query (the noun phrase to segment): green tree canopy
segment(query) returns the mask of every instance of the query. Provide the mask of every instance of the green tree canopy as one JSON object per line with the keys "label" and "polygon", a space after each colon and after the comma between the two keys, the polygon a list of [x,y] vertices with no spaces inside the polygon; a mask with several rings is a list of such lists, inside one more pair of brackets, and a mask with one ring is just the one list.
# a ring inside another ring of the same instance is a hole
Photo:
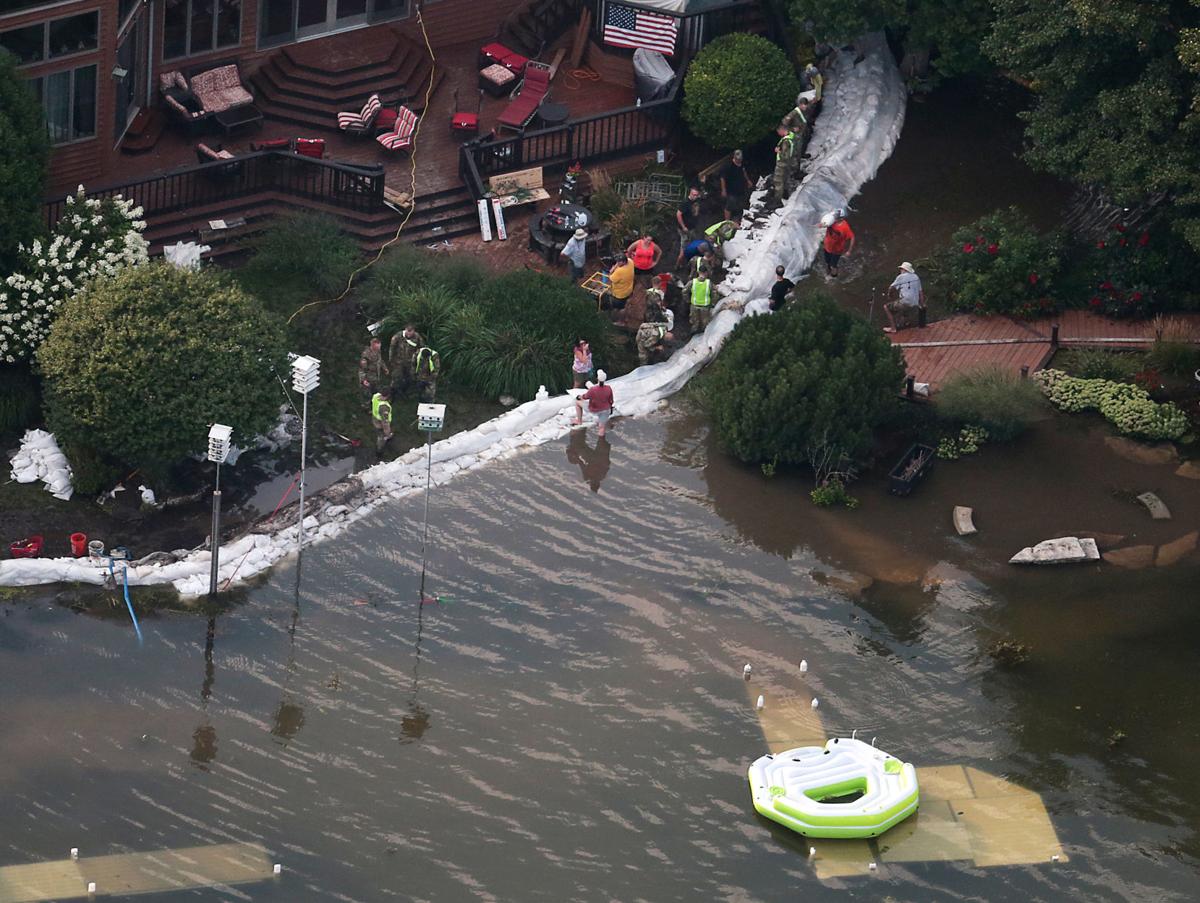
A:
{"label": "green tree canopy", "polygon": [[45,379],[48,423],[70,446],[85,447],[124,464],[158,475],[188,454],[204,448],[209,425],[216,421],[232,426],[237,440],[243,442],[268,428],[277,418],[281,397],[272,368],[285,373],[281,324],[226,278],[211,271],[191,272],[160,263],[125,269],[111,277],[97,279],[64,305],[37,357]]}
{"label": "green tree canopy", "polygon": [[899,40],[907,53],[930,54],[932,68],[941,76],[947,77],[982,69],[986,63],[980,47],[992,19],[992,0],[790,0],[788,8],[792,21],[809,30],[817,39],[836,44],[846,43],[870,31],[885,29]]}
{"label": "green tree canopy", "polygon": [[905,376],[901,355],[883,334],[862,319],[842,309],[828,296],[814,296],[771,316],[748,317],[737,326],[714,365],[704,390],[705,405],[725,446],[743,462],[804,463],[810,461],[812,445],[822,445],[851,456],[868,448],[874,431],[895,399]]}
{"label": "green tree canopy", "polygon": [[20,243],[28,244],[45,231],[41,212],[49,147],[49,142],[42,109],[26,81],[17,74],[12,56],[0,48],[0,181],[0,280],[12,272],[17,260],[17,248]]}
{"label": "green tree canopy", "polygon": [[770,134],[794,103],[799,90],[799,82],[787,57],[776,45],[757,35],[734,33],[715,39],[700,52],[690,66],[684,84],[683,116],[692,133],[714,149],[729,149],[752,143]]}
{"label": "green tree canopy", "polygon": [[1197,88],[1200,71],[1200,8],[1191,0],[995,0],[997,15],[985,49],[1002,66],[1030,82],[1037,99],[1026,117],[1027,155],[1032,164],[1071,180],[1101,184],[1118,203],[1130,203],[1164,192],[1172,204],[1172,218],[1194,248],[1200,248],[1200,167],[1196,166],[1200,147],[1200,99]]}

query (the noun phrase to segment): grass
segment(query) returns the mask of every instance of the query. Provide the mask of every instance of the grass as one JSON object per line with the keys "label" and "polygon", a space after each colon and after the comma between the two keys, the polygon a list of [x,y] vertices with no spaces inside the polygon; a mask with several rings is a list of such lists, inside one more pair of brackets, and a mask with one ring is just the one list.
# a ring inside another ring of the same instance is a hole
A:
{"label": "grass", "polygon": [[1147,357],[1144,353],[1110,351],[1102,349],[1073,349],[1058,352],[1055,356],[1053,366],[1073,376],[1084,378],[1097,378],[1120,382],[1132,382],[1135,375],[1147,367]]}
{"label": "grass", "polygon": [[982,426],[987,430],[990,438],[996,441],[1009,441],[1021,434],[1045,406],[1041,391],[1035,382],[996,368],[981,368],[954,376],[946,382],[937,397],[937,410],[942,417],[957,424],[968,424]]}

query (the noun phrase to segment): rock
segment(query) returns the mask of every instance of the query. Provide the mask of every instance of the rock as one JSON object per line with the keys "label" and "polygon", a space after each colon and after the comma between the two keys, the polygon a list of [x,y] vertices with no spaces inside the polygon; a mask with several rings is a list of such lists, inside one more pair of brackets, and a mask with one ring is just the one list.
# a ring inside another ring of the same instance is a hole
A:
{"label": "rock", "polygon": [[1200,462],[1192,460],[1183,463],[1175,470],[1175,475],[1189,479],[1200,480]]}
{"label": "rock", "polygon": [[1152,492],[1147,491],[1142,493],[1137,496],[1137,500],[1141,502],[1147,509],[1154,520],[1167,520],[1172,518],[1169,510],[1157,495]]}
{"label": "rock", "polygon": [[1141,569],[1149,566],[1154,562],[1155,554],[1155,548],[1151,545],[1137,545],[1105,551],[1102,556],[1103,560],[1120,567],[1131,569]]}
{"label": "rock", "polygon": [[1160,567],[1172,565],[1196,549],[1198,540],[1200,536],[1200,532],[1192,531],[1171,542],[1161,545],[1158,549],[1155,564]]}
{"label": "rock", "polygon": [[349,476],[331,485],[317,495],[335,505],[342,505],[361,494],[364,488],[361,479],[355,476]]}
{"label": "rock", "polygon": [[1082,531],[1075,534],[1081,539],[1088,538],[1094,540],[1100,549],[1106,550],[1117,546],[1126,539],[1125,535],[1121,534],[1093,531]]}
{"label": "rock", "polygon": [[1119,456],[1133,462],[1148,465],[1162,465],[1175,462],[1179,457],[1173,444],[1166,442],[1151,444],[1139,442],[1122,436],[1105,436],[1105,443],[1111,450]]}
{"label": "rock", "polygon": [[977,533],[977,529],[973,523],[973,509],[968,507],[960,506],[955,506],[952,513],[953,524],[959,536]]}
{"label": "rock", "polygon": [[1087,548],[1077,537],[1061,537],[1040,542],[1034,546],[1023,549],[1010,559],[1008,563],[1019,564],[1049,564],[1072,563],[1098,559],[1099,555],[1094,540],[1086,540]]}
{"label": "rock", "polygon": [[1089,538],[1079,538],[1080,545],[1089,561],[1096,561],[1100,560],[1100,555],[1096,540]]}

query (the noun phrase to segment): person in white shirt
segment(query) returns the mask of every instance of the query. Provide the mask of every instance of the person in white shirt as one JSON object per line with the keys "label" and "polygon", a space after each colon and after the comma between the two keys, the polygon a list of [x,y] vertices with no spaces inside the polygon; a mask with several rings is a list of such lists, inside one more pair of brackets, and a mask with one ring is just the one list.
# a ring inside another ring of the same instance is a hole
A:
{"label": "person in white shirt", "polygon": [[904,327],[897,325],[896,314],[902,315],[914,309],[925,307],[925,298],[920,278],[915,272],[913,265],[906,261],[899,265],[900,272],[888,288],[888,294],[893,299],[884,304],[884,310],[890,325],[883,330],[888,333],[893,333]]}

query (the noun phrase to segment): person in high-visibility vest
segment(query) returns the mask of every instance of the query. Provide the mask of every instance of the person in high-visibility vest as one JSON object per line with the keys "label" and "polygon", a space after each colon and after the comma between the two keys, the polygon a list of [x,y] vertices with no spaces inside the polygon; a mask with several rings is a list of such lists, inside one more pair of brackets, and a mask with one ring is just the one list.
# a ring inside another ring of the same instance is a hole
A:
{"label": "person in high-visibility vest", "polygon": [[707,268],[701,268],[695,277],[689,282],[687,291],[690,302],[689,322],[693,332],[703,331],[711,321],[713,300],[712,295],[712,287]]}
{"label": "person in high-visibility vest", "polygon": [[404,394],[412,378],[413,360],[418,349],[424,345],[424,340],[413,324],[409,323],[405,325],[402,331],[395,334],[391,340],[389,348],[389,362],[392,378],[392,390],[394,394]]}
{"label": "person in high-visibility vest", "polygon": [[372,422],[377,434],[376,446],[378,451],[382,450],[384,446],[392,437],[391,423],[392,417],[391,390],[386,387],[374,394],[371,400],[371,406]]}
{"label": "person in high-visibility vest", "polygon": [[730,240],[736,233],[738,229],[738,224],[731,220],[723,220],[708,227],[705,231],[705,238],[711,244],[713,248],[718,248],[726,241]]}
{"label": "person in high-visibility vest", "polygon": [[414,376],[417,382],[421,385],[426,401],[433,402],[436,395],[436,387],[440,366],[440,360],[438,352],[426,346],[419,349],[414,359]]}
{"label": "person in high-visibility vest", "polygon": [[790,181],[796,154],[796,135],[785,126],[780,125],[776,132],[780,137],[775,149],[776,157],[776,163],[773,178],[773,188],[775,196],[782,201],[790,189]]}

